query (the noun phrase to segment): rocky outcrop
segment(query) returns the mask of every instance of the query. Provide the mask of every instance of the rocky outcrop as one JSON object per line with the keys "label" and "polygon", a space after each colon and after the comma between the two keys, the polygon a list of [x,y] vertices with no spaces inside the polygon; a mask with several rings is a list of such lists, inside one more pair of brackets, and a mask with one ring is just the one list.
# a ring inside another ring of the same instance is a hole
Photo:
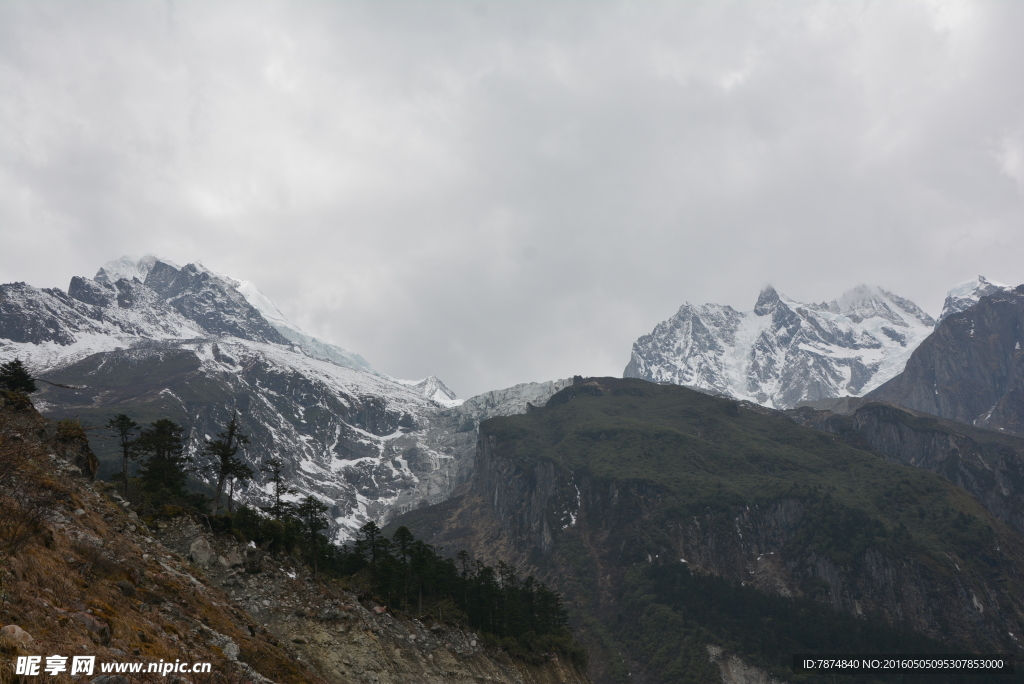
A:
{"label": "rocky outcrop", "polygon": [[925,469],[940,474],[972,494],[995,516],[1019,532],[1024,533],[1024,439],[1013,435],[974,428],[967,425],[879,403],[866,403],[848,416],[801,407],[788,413],[799,424],[837,434],[856,446],[869,448],[892,462]]}
{"label": "rocky outcrop", "polygon": [[971,425],[1024,435],[1024,285],[1011,290],[998,290],[981,298],[974,306],[946,317],[910,357],[903,372],[867,395],[870,399],[894,404]]}

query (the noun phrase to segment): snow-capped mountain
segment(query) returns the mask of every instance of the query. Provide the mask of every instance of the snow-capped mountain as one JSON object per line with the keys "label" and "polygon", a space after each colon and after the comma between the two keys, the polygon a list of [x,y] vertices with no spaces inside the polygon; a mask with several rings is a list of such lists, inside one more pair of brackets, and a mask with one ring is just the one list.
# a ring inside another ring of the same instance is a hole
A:
{"label": "snow-capped mountain", "polygon": [[805,304],[789,299],[770,286],[761,292],[753,311],[741,312],[725,305],[685,303],[673,317],[657,325],[652,333],[637,339],[623,376],[684,385],[778,408],[790,408],[798,402],[847,395],[858,396],[873,389],[902,371],[911,353],[932,330],[936,322],[912,302],[880,288],[861,285],[830,302]]}
{"label": "snow-capped mountain", "polygon": [[936,323],[942,321],[950,315],[964,311],[978,303],[981,297],[991,295],[998,292],[1012,290],[1012,287],[988,279],[980,275],[975,278],[953,287],[947,294],[942,311]]}
{"label": "snow-capped mountain", "polygon": [[[104,264],[93,279],[74,276],[68,290],[38,289],[22,283],[0,285],[0,361],[18,357],[44,379],[81,388],[75,391],[46,385],[34,398],[39,408],[55,417],[77,416],[85,423],[100,427],[116,413],[127,413],[141,423],[167,416],[189,429],[189,452],[199,460],[203,440],[220,432],[234,410],[250,440],[244,457],[258,474],[240,497],[255,503],[268,502],[271,490],[257,467],[271,456],[286,460],[285,473],[300,496],[314,493],[330,505],[336,538],[344,538],[370,518],[382,522],[398,511],[444,500],[453,488],[469,476],[478,421],[516,405],[515,398],[491,401],[484,412],[471,402],[466,418],[454,393],[434,376],[418,381],[397,380],[375,371],[358,355],[313,337],[292,324],[254,284],[215,273],[197,262],[182,267],[149,254],[141,259],[123,258]],[[538,402],[558,389],[541,384],[526,392]],[[101,457],[109,445],[101,442],[96,445]]]}
{"label": "snow-capped mountain", "polygon": [[449,408],[461,405],[464,401],[459,399],[454,392],[443,383],[440,379],[432,375],[419,381],[397,380],[396,381],[407,386],[441,405]]}

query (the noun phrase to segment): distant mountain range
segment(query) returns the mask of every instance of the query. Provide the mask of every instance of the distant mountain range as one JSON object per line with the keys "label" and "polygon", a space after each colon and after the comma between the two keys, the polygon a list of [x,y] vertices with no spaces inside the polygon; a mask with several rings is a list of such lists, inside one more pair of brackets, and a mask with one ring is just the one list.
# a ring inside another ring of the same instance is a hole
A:
{"label": "distant mountain range", "polygon": [[[762,291],[752,311],[740,312],[726,305],[685,303],[673,317],[657,325],[650,334],[638,338],[623,375],[656,382],[678,384],[778,408],[790,408],[801,402],[841,396],[861,396],[899,374],[915,349],[932,333],[937,322],[911,301],[880,288],[861,285],[830,302],[804,304],[788,298],[770,287]],[[939,321],[978,302],[981,297],[1007,288],[980,277],[951,289]]]}
{"label": "distant mountain range", "polygon": [[[190,429],[189,450],[197,459],[204,439],[217,433],[236,409],[252,441],[245,455],[253,467],[275,455],[287,460],[286,473],[302,495],[315,493],[330,504],[336,537],[342,538],[370,518],[380,521],[416,507],[441,501],[471,477],[478,423],[491,417],[525,412],[531,404],[538,407],[569,381],[529,383],[462,401],[439,379],[399,380],[378,372],[361,355],[316,338],[297,327],[252,283],[211,271],[198,262],[181,266],[153,255],[138,258],[124,257],[104,264],[93,278],[72,277],[67,291],[35,288],[24,283],[0,284],[0,360],[19,357],[46,380],[82,388],[71,390],[47,386],[35,396],[39,406],[55,418],[77,416],[95,427],[123,411],[142,423],[168,416]],[[800,304],[767,287],[751,312],[739,312],[727,306],[685,304],[676,315],[636,342],[625,376],[684,385],[773,407],[790,407],[807,400],[863,395],[895,377],[933,329],[936,322],[912,302],[881,289],[860,286],[831,302]],[[939,320],[955,324],[983,297],[1011,290],[981,277],[952,289]],[[269,500],[269,487],[260,474],[238,496],[258,504]],[[109,476],[115,454],[110,443],[96,445]],[[1001,417],[995,400],[971,416],[936,414],[975,422],[990,408]],[[930,412],[946,410],[921,404],[911,407]]]}
{"label": "distant mountain range", "polygon": [[[244,456],[253,467],[275,455],[287,461],[285,473],[301,495],[316,494],[330,504],[335,534],[340,539],[370,519],[381,520],[397,512],[441,500],[470,473],[479,419],[524,410],[527,402],[542,403],[565,383],[530,383],[476,398],[464,405],[442,381],[433,376],[417,381],[395,379],[378,372],[361,356],[311,336],[293,325],[254,284],[212,272],[198,262],[182,266],[150,254],[140,259],[126,257],[104,264],[92,279],[74,276],[67,290],[38,289],[24,283],[0,285],[0,361],[20,357],[42,378],[83,389],[71,390],[46,385],[35,397],[38,406],[53,417],[78,417],[95,427],[104,424],[113,414],[123,412],[143,423],[167,416],[189,429],[189,453],[198,459],[203,440],[219,432],[235,409],[251,441]],[[260,473],[240,498],[257,503],[268,502],[270,489]],[[111,443],[100,441],[96,447],[109,475],[114,454]]]}
{"label": "distant mountain range", "polygon": [[[91,278],[73,277],[67,291],[0,284],[0,360],[23,358],[36,376],[66,386],[45,385],[32,399],[51,418],[75,417],[94,427],[123,411],[142,424],[165,416],[187,427],[189,455],[200,461],[202,441],[218,433],[234,412],[251,440],[243,456],[253,467],[279,456],[296,499],[313,494],[329,505],[334,541],[348,540],[365,521],[407,525],[452,553],[466,547],[476,559],[511,561],[563,591],[578,632],[591,649],[593,682],[761,681],[788,676],[790,654],[806,650],[1022,652],[1024,574],[1024,286],[1012,288],[979,277],[951,289],[937,321],[906,299],[880,288],[861,286],[830,302],[803,304],[766,287],[751,311],[689,303],[635,343],[624,377],[527,383],[461,400],[439,379],[404,380],[387,377],[358,354],[311,336],[294,325],[254,284],[211,271],[198,262],[184,266],[150,255],[109,261]],[[254,504],[269,504],[272,488],[260,472],[236,497]],[[109,477],[116,457],[113,440],[91,440]]]}

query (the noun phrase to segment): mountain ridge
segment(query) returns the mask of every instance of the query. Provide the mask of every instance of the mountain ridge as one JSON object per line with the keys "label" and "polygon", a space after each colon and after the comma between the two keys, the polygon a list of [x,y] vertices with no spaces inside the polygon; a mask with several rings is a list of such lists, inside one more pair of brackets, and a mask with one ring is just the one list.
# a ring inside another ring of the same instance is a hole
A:
{"label": "mountain ridge", "polygon": [[1022,538],[990,515],[973,496],[933,473],[890,463],[830,435],[795,425],[782,412],[636,379],[580,378],[534,412],[482,422],[474,477],[469,487],[445,503],[410,512],[391,522],[446,548],[471,548],[478,558],[523,566],[563,593],[579,638],[591,648],[591,677],[597,682],[716,682],[727,674],[707,665],[709,648],[716,647],[788,680],[793,652],[828,652],[831,637],[844,650],[915,652],[994,648],[1020,652],[1016,638],[1024,613],[1016,587],[1024,581],[1015,558],[1024,557]]}
{"label": "mountain ridge", "polygon": [[801,304],[768,286],[760,293],[752,311],[742,312],[717,304],[694,305],[686,302],[676,314],[636,341],[623,376],[702,388],[776,408],[788,408],[802,401],[866,392],[899,372],[910,352],[929,334],[935,321],[910,301],[882,289],[858,286],[832,302]]}

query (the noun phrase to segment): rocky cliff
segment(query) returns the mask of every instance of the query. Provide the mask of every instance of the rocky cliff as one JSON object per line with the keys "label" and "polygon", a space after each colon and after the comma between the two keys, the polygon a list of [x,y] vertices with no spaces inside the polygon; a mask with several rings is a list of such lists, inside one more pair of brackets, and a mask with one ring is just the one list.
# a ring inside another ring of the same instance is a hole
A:
{"label": "rocky cliff", "polygon": [[869,394],[870,398],[976,426],[1024,434],[1024,352],[1021,348],[1024,341],[1024,285],[1011,290],[998,289],[978,301],[975,305],[946,317],[910,357],[903,372]]}
{"label": "rocky cliff", "polygon": [[798,423],[838,435],[855,445],[872,450],[893,462],[937,472],[972,494],[995,516],[1020,533],[1024,533],[1024,439],[1011,434],[982,429],[893,406],[868,402],[847,416],[803,407],[787,413]]}

